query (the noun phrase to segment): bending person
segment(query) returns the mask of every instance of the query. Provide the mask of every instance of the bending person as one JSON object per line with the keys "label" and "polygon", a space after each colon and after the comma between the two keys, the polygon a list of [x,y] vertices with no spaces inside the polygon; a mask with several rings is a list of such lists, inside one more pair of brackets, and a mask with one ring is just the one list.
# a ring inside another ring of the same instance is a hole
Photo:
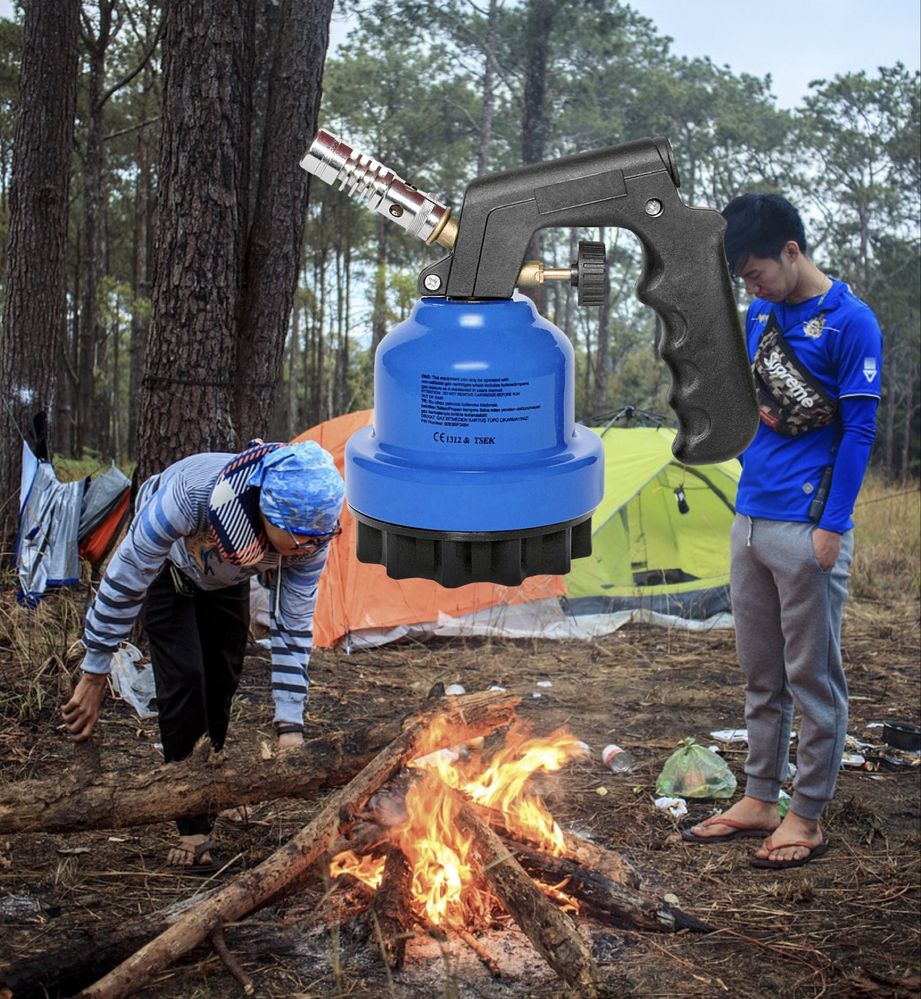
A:
{"label": "bending person", "polygon": [[[159,728],[166,762],[186,759],[200,737],[207,734],[216,749],[225,744],[232,701],[240,679],[248,637],[250,578],[257,573],[269,588],[275,731],[281,748],[303,743],[303,715],[308,689],[308,667],[312,644],[312,622],[319,578],[326,563],[329,543],[337,535],[345,487],[330,455],[314,442],[285,445],[255,442],[240,454],[204,453],[185,458],[147,480],[139,490],[133,522],[109,564],[85,623],[82,675],[62,712],[70,738],[78,742],[88,739],[97,723],[114,652],[130,631],[139,611],[148,638],[156,686]],[[215,815],[199,815],[178,820],[179,842],[167,857],[170,864],[212,868],[210,835]]]}

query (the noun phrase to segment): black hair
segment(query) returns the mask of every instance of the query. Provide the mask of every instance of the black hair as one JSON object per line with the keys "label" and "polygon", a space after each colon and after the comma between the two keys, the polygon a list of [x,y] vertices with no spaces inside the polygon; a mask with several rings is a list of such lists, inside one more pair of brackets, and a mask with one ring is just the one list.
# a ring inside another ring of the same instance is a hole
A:
{"label": "black hair", "polygon": [[783,248],[790,240],[797,242],[804,255],[808,250],[803,223],[798,211],[782,196],[775,194],[756,194],[750,193],[736,197],[723,209],[722,214],[727,221],[724,243],[727,260],[733,273],[750,256],[778,259]]}

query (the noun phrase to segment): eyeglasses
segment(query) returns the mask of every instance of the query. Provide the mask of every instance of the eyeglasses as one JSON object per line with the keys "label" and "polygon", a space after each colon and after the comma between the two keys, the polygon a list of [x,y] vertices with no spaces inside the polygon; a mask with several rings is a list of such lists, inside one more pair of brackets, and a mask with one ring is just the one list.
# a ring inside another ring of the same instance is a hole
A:
{"label": "eyeglasses", "polygon": [[304,541],[298,541],[286,522],[283,527],[289,536],[292,548],[299,554],[307,555],[314,554],[326,546],[336,537],[342,534],[341,523],[337,522],[336,526],[333,530],[320,534],[309,536],[310,540]]}

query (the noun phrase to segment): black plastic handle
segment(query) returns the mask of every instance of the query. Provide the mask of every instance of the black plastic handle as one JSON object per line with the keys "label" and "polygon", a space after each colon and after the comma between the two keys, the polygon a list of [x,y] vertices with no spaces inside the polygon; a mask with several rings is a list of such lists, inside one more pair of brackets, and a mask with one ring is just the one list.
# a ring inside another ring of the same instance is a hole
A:
{"label": "black plastic handle", "polygon": [[644,249],[645,267],[636,291],[640,300],[657,311],[659,323],[657,346],[673,377],[669,401],[680,424],[673,451],[680,460],[693,465],[725,460],[740,454],[752,439],[759,421],[752,378],[722,244],[725,223],[717,211],[687,207],[677,195],[678,176],[672,149],[664,138],[642,140],[479,178],[467,187],[452,255],[422,273],[420,293],[433,294],[424,284],[427,274],[439,274],[445,295],[454,298],[508,298],[513,293],[529,240],[536,230],[548,227],[620,226],[636,233]]}

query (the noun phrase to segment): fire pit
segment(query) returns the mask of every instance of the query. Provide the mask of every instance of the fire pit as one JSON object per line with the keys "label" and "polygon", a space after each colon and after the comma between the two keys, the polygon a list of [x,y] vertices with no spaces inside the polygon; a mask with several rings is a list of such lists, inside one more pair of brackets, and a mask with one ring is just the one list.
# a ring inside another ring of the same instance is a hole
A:
{"label": "fire pit", "polygon": [[708,930],[703,924],[641,888],[638,874],[621,856],[560,828],[534,787],[537,777],[558,772],[584,750],[574,734],[562,729],[543,737],[531,736],[515,717],[518,698],[503,691],[445,698],[405,722],[402,734],[385,748],[346,785],[329,796],[317,816],[274,854],[186,911],[173,925],[80,995],[90,999],[114,999],[131,993],[165,965],[207,938],[248,991],[253,988],[235,962],[223,937],[223,927],[301,888],[310,877],[325,877],[363,888],[372,936],[390,969],[402,967],[408,939],[417,933],[441,940],[456,936],[472,947],[493,976],[502,972],[473,933],[491,927],[497,912],[504,909],[559,978],[580,995],[595,995],[603,978],[576,921],[587,916],[606,925],[651,931]]}

